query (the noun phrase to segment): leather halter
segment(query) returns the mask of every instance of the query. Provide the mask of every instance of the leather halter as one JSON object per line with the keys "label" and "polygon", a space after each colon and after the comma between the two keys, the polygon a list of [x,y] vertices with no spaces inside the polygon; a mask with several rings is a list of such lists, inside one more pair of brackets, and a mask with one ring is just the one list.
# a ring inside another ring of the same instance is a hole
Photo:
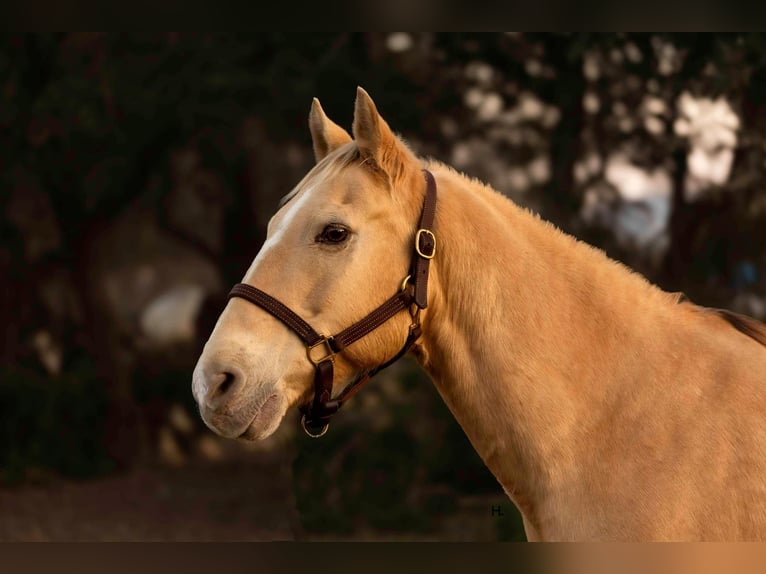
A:
{"label": "leather halter", "polygon": [[[415,241],[409,274],[403,280],[400,291],[359,321],[332,336],[320,334],[298,315],[274,297],[252,286],[241,283],[234,285],[227,298],[237,297],[242,298],[264,309],[291,329],[306,345],[308,359],[315,365],[314,396],[312,403],[301,406],[301,426],[310,437],[317,438],[326,433],[331,416],[373,376],[405,355],[421,335],[420,310],[427,308],[427,286],[430,261],[436,253],[436,238],[433,231],[436,203],[436,185],[433,174],[423,169],[426,181],[426,191]],[[333,399],[332,394],[335,355],[383,324],[403,310],[409,310],[412,320],[404,346],[393,358],[359,376]],[[312,428],[319,429],[313,433]]]}

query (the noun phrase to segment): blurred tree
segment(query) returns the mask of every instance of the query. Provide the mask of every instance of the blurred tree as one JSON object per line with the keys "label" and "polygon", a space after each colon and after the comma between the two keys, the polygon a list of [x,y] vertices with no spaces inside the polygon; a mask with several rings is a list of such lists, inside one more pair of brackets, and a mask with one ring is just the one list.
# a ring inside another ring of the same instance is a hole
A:
{"label": "blurred tree", "polygon": [[[225,291],[209,293],[198,319],[198,342],[163,364],[159,354],[142,351],[134,333],[117,322],[105,280],[108,238],[132,210],[217,269],[223,287],[239,280],[258,250],[277,202],[310,168],[312,159],[306,120],[311,97],[318,95],[331,118],[350,129],[354,88],[361,84],[373,95],[380,110],[420,154],[430,154],[488,182],[513,199],[636,268],[667,289],[687,291],[698,303],[737,307],[745,295],[749,312],[765,306],[766,192],[762,184],[766,160],[766,41],[761,34],[434,34],[430,33],[226,34],[71,34],[4,34],[0,41],[0,318],[6,329],[0,356],[0,414],[7,422],[0,446],[17,467],[48,464],[74,475],[108,468],[76,454],[58,457],[38,445],[53,438],[52,425],[71,423],[71,447],[126,467],[147,450],[147,415],[141,411],[154,394],[166,401],[189,402],[188,382],[183,382],[225,301]],[[425,459],[403,445],[396,460],[408,469],[389,468],[381,452],[393,444],[417,443],[423,451],[438,436],[418,436],[394,427],[371,429],[354,443],[342,440],[332,445],[348,487],[343,512],[363,511],[378,525],[404,521],[415,531],[429,524],[394,503],[391,492],[372,502],[366,479],[388,473],[391,483],[426,508],[431,502],[419,489],[425,482],[446,484],[455,491],[496,487],[474,458],[458,426],[440,409],[427,411],[451,446],[440,444]],[[690,193],[694,137],[678,127],[686,120],[680,103],[684,97],[724,99],[739,119],[730,177]],[[609,171],[618,154],[629,167],[659,176],[642,185],[659,198],[663,174],[669,174],[668,217],[650,243],[627,241],[620,224],[629,209],[653,213],[648,200],[628,197]],[[35,413],[28,405],[47,399],[48,414],[21,437],[19,413]],[[339,480],[337,475],[320,484],[304,478],[298,475],[299,500],[321,500],[314,491]],[[68,401],[89,401],[93,409],[84,404],[67,419]],[[397,410],[396,425],[414,425],[415,419]],[[199,205],[206,222],[191,217],[191,204]],[[86,437],[94,431],[104,447],[103,454]],[[47,379],[62,387],[48,395],[42,390]],[[322,463],[303,451],[308,470]],[[414,401],[417,393],[404,381],[403,392]],[[136,245],[125,241],[118,248],[129,253]],[[16,396],[28,388],[30,403]],[[352,523],[336,517],[339,530]]]}

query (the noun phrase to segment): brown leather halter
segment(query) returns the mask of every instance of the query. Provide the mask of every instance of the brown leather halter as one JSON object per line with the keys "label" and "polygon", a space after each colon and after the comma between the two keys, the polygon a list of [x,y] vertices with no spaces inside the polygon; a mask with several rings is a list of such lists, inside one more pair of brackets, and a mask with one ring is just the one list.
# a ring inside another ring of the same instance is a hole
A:
{"label": "brown leather halter", "polygon": [[[425,169],[426,189],[418,230],[415,235],[414,251],[409,273],[402,283],[400,291],[359,321],[336,334],[329,337],[319,333],[298,315],[278,300],[257,288],[241,283],[234,286],[228,296],[242,298],[262,308],[281,321],[294,332],[306,345],[308,359],[315,365],[314,396],[312,403],[300,407],[302,428],[310,437],[317,438],[326,433],[331,416],[373,376],[406,354],[421,334],[420,310],[427,308],[427,286],[430,261],[436,253],[436,239],[433,228],[436,205],[436,184],[432,174]],[[410,311],[412,320],[404,346],[393,358],[361,375],[351,383],[336,397],[332,398],[335,355],[350,345],[368,334],[403,310]],[[318,430],[312,433],[312,426]]]}

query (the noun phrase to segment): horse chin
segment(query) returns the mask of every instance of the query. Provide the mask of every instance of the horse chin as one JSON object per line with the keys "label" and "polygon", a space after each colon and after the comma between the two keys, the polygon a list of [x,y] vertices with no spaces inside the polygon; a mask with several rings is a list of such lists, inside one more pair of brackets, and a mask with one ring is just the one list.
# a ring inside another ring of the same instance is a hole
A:
{"label": "horse chin", "polygon": [[284,400],[280,395],[275,393],[268,397],[258,410],[250,425],[245,430],[238,438],[250,441],[262,440],[268,437],[275,432],[284,416],[287,408]]}

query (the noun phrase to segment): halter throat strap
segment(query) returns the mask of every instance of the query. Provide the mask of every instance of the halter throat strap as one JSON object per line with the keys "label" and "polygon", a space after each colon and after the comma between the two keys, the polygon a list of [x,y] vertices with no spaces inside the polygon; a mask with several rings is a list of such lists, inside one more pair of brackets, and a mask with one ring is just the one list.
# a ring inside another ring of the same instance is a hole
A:
{"label": "halter throat strap", "polygon": [[[308,360],[314,364],[315,369],[313,401],[300,407],[302,413],[301,424],[305,432],[315,438],[323,435],[327,430],[331,416],[374,375],[395,362],[407,353],[421,335],[420,310],[427,308],[427,292],[430,263],[436,252],[436,239],[433,229],[436,207],[436,185],[433,175],[425,169],[426,190],[418,228],[416,232],[411,263],[409,273],[402,283],[400,291],[356,323],[329,337],[319,333],[308,323],[288,307],[272,296],[252,286],[242,283],[236,284],[228,294],[229,299],[236,297],[244,299],[268,312],[287,326],[300,338],[306,347]],[[365,336],[405,309],[409,310],[412,320],[405,344],[396,355],[384,363],[364,373],[347,386],[336,398],[332,397],[335,356],[347,347]]]}

